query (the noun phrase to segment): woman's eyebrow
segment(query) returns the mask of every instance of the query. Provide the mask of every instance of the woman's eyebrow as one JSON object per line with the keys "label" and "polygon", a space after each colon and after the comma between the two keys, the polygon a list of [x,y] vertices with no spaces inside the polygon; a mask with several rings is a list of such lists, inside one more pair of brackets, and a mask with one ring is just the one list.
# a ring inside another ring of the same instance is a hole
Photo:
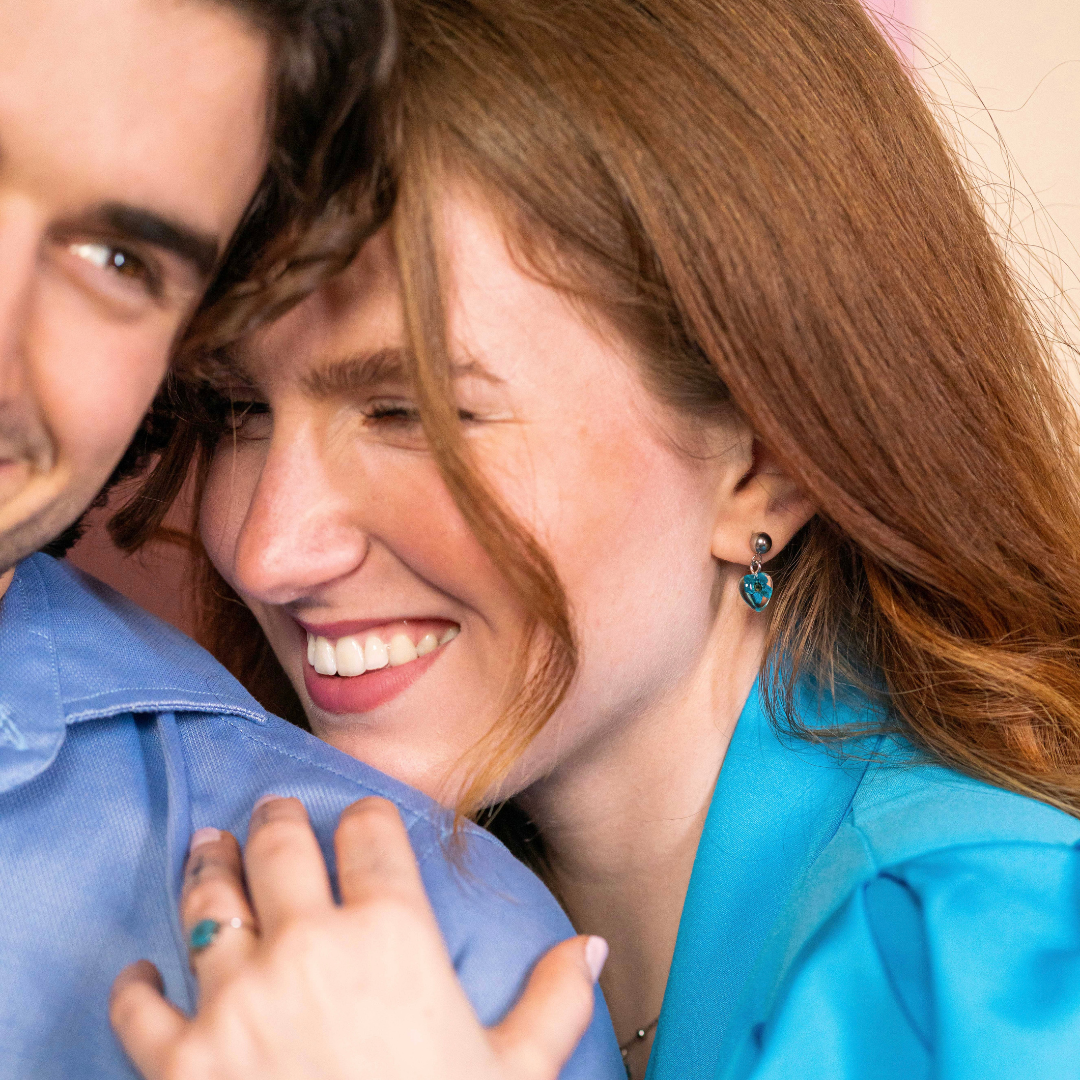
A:
{"label": "woman's eyebrow", "polygon": [[[306,374],[301,381],[307,395],[317,398],[346,397],[359,394],[385,384],[408,385],[412,380],[414,362],[406,351],[399,347],[390,347],[367,353],[359,353],[334,361]],[[493,383],[502,382],[473,357],[452,363],[452,374],[455,378],[474,377]]]}
{"label": "woman's eyebrow", "polygon": [[359,394],[376,386],[388,383],[407,383],[410,379],[411,366],[403,349],[394,347],[382,349],[367,353],[358,353],[333,361],[305,374],[301,381],[302,388],[310,397],[321,398],[344,397]]}

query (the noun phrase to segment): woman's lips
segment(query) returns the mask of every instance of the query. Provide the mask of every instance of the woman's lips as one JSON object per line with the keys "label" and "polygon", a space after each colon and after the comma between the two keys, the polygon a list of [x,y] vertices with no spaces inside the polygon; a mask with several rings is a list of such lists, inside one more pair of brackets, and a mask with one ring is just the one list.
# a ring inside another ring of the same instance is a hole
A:
{"label": "woman's lips", "polygon": [[438,658],[444,650],[438,650],[401,667],[387,667],[352,678],[320,675],[305,661],[304,668],[305,687],[312,700],[320,708],[332,714],[355,714],[368,712],[393,699],[416,681]]}
{"label": "woman's lips", "polygon": [[426,672],[458,633],[457,625],[444,620],[402,620],[390,623],[372,621],[299,626],[305,653],[303,668],[306,689],[315,705],[332,714],[356,714],[370,711],[395,698]]}

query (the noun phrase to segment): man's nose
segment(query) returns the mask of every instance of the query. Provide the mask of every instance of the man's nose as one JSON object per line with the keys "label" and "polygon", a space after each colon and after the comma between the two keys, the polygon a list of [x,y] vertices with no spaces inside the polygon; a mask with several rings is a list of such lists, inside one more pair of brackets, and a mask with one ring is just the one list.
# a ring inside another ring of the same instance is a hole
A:
{"label": "man's nose", "polygon": [[[316,440],[305,434],[292,439],[287,432],[275,436],[237,542],[235,576],[241,592],[271,604],[285,604],[308,596],[320,587],[348,576],[363,564],[369,549],[369,536],[356,522],[349,490],[342,490],[323,458]],[[354,483],[363,485],[363,477],[355,476]]]}
{"label": "man's nose", "polygon": [[21,396],[25,389],[29,326],[32,310],[33,285],[40,255],[41,233],[40,223],[31,206],[24,199],[0,195],[0,404],[10,402]]}

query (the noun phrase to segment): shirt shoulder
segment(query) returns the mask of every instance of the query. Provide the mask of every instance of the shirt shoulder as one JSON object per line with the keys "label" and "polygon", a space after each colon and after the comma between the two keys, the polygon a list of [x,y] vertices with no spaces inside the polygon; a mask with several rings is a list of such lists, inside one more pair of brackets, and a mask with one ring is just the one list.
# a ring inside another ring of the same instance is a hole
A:
{"label": "shirt shoulder", "polygon": [[872,1074],[886,1078],[940,1077],[944,1080],[1018,1080],[1027,1076],[1066,1077],[1080,1056],[1080,822],[1055,808],[887,749],[868,767],[841,824],[791,898],[772,948],[767,950],[751,1022],[726,1076],[768,1080],[790,1075],[796,1064],[801,1077],[846,1080]]}
{"label": "shirt shoulder", "polygon": [[796,1072],[809,1080],[852,1080],[871,1075],[889,1080],[1015,1080],[1073,1078],[1080,1055],[1080,852],[1069,844],[1012,838],[943,847],[876,871],[841,896],[780,970],[766,1007],[760,1009],[727,1076],[756,1080],[779,1080]]}
{"label": "shirt shoulder", "polygon": [[1050,805],[964,775],[940,765],[913,760],[911,754],[894,745],[886,748],[865,772],[842,827],[857,830],[874,870],[934,853],[973,846],[1024,844],[1043,844],[1070,847],[1080,842],[1080,820]]}
{"label": "shirt shoulder", "polygon": [[[85,918],[78,931],[90,943],[134,906],[135,872],[161,875],[167,916],[180,889],[184,857],[192,829],[211,824],[244,838],[253,802],[264,793],[295,796],[304,803],[331,870],[334,864],[333,835],[340,813],[349,803],[372,794],[392,801],[402,815],[451,959],[478,1015],[489,1024],[500,1019],[518,995],[532,967],[548,948],[574,933],[572,926],[544,885],[488,833],[466,822],[455,843],[453,817],[433,800],[266,711],[202,648],[101,583],[65,564],[40,555],[21,563],[0,613],[0,665],[8,677],[0,689],[0,792],[10,792],[6,825],[24,838],[26,854],[46,880],[62,864],[84,900]],[[563,1080],[616,1079],[623,1067],[600,993],[593,1023],[562,1074]],[[67,823],[96,821],[122,802],[127,854],[87,858],[82,834]],[[166,956],[175,944],[168,922],[154,925],[153,941]],[[70,918],[53,944],[72,951]],[[116,966],[105,966],[99,998],[103,1002]],[[191,982],[172,991],[192,1000]],[[113,1045],[102,1016],[100,1039]]]}
{"label": "shirt shoulder", "polygon": [[67,723],[125,713],[198,710],[239,715],[256,722],[262,722],[266,712],[212,656],[184,634],[144,610],[102,582],[64,562],[39,554],[20,564],[16,584],[24,584],[22,621],[40,637],[51,638],[61,705]]}
{"label": "shirt shoulder", "polygon": [[[573,926],[543,883],[492,835],[469,821],[455,823],[453,814],[419,791],[338,750],[309,733],[271,715],[259,726],[226,715],[211,723],[189,714],[175,724],[188,806],[189,829],[209,825],[231,831],[243,841],[253,801],[265,792],[294,797],[303,802],[329,867],[334,868],[333,833],[342,810],[357,799],[376,795],[393,803],[401,814],[450,958],[479,1018],[486,1024],[497,1023],[518,998],[535,963],[551,947],[574,934]],[[564,1080],[616,1078],[625,1074],[603,998],[597,990],[594,1020],[560,1077]]]}

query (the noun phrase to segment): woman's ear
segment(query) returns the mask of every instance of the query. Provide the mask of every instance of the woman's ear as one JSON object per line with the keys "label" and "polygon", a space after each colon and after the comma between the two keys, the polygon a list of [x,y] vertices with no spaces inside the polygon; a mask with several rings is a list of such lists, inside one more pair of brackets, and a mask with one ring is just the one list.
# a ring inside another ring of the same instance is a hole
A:
{"label": "woman's ear", "polygon": [[721,491],[711,549],[713,557],[724,562],[748,564],[753,555],[751,541],[755,533],[767,533],[772,542],[769,554],[761,557],[763,564],[780,552],[816,512],[816,508],[758,439],[752,438],[749,465],[739,472],[729,472],[725,480],[726,490]]}

